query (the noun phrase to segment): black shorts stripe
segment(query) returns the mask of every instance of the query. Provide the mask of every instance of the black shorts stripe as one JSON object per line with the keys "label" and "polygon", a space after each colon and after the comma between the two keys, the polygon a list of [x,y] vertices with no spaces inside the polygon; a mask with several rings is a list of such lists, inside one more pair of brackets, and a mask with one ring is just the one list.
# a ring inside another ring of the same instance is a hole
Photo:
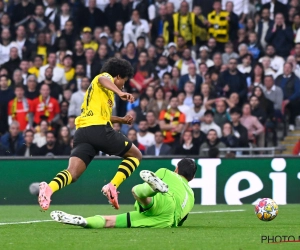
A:
{"label": "black shorts stripe", "polygon": [[53,181],[57,182],[57,183],[59,187],[60,190],[62,188],[61,183],[60,181],[55,178],[54,177]]}
{"label": "black shorts stripe", "polygon": [[132,172],[135,170],[131,167],[133,166],[131,166],[127,163],[123,161],[122,162],[120,165],[120,166],[124,166],[128,168],[132,174]]}
{"label": "black shorts stripe", "polygon": [[130,228],[131,228],[130,214],[131,213],[127,213],[127,227]]}
{"label": "black shorts stripe", "polygon": [[127,160],[133,164],[136,170],[137,167],[137,164],[130,158],[126,158],[125,160]]}
{"label": "black shorts stripe", "polygon": [[129,175],[127,171],[121,168],[118,168],[118,172],[122,172],[126,177],[127,179],[129,176]]}

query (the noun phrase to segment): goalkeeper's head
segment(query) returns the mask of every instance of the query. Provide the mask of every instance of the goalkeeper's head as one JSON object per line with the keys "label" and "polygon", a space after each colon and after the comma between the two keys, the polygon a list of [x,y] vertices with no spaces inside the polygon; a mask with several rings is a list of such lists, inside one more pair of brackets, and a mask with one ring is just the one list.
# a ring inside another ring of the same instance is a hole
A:
{"label": "goalkeeper's head", "polygon": [[179,162],[175,171],[177,173],[185,178],[189,181],[191,181],[195,176],[195,174],[197,170],[197,166],[193,160],[191,159],[185,158],[180,161]]}

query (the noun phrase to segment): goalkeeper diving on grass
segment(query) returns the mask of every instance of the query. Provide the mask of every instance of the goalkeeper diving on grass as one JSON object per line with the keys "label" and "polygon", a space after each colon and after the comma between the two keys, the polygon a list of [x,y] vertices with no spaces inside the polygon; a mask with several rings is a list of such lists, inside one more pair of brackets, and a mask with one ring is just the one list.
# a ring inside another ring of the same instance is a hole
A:
{"label": "goalkeeper diving on grass", "polygon": [[134,97],[130,94],[122,91],[125,82],[133,76],[133,69],[130,63],[124,59],[110,58],[103,66],[99,75],[94,78],[85,94],[81,109],[81,115],[76,118],[75,123],[77,129],[74,136],[74,146],[69,161],[69,165],[67,169],[59,172],[49,184],[45,182],[40,183],[39,200],[39,204],[44,211],[49,208],[52,194],[57,191],[74,182],[79,178],[96,155],[101,151],[107,154],[119,156],[124,159],[119,166],[116,174],[110,182],[102,188],[102,192],[106,195],[110,203],[117,209],[119,209],[117,189],[124,180],[128,178],[139,165],[142,157],[142,155],[138,148],[126,137],[112,128],[112,123],[119,123],[132,124],[133,118],[127,115],[124,118],[112,116],[112,111],[114,104],[114,94],[118,95],[123,101],[134,102]]}
{"label": "goalkeeper diving on grass", "polygon": [[189,187],[188,182],[194,178],[197,168],[193,160],[185,158],[179,162],[174,172],[164,168],[159,169],[156,173],[150,171],[144,170],[140,172],[140,176],[145,183],[137,185],[132,188],[132,193],[136,201],[134,206],[136,211],[116,215],[104,216],[99,215],[85,218],[78,215],[73,215],[60,211],[53,211],[50,215],[52,219],[58,222],[79,226],[86,228],[98,229],[105,228],[140,228],[144,227],[157,228],[164,228],[181,226],[194,206],[194,195],[193,190]]}

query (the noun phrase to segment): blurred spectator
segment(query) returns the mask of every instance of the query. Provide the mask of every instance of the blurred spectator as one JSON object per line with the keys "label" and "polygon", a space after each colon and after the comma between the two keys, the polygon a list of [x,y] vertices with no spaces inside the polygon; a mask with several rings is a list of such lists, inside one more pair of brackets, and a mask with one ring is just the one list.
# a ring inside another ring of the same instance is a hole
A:
{"label": "blurred spectator", "polygon": [[22,71],[19,69],[15,69],[13,73],[12,80],[12,84],[10,85],[14,86],[19,85],[23,85]]}
{"label": "blurred spectator", "polygon": [[26,156],[24,157],[38,156],[39,154],[39,149],[35,143],[33,143],[34,135],[33,131],[31,130],[26,130],[24,134],[24,141],[25,141],[23,145],[19,148],[16,154],[18,156]]}
{"label": "blurred spectator", "polygon": [[60,104],[60,111],[58,119],[55,121],[53,125],[57,131],[60,127],[64,126],[67,126],[68,122],[68,115],[69,103],[66,101],[62,101]]}
{"label": "blurred spectator", "polygon": [[127,138],[140,150],[143,155],[145,154],[146,148],[146,147],[138,142],[137,137],[137,132],[134,128],[130,128],[127,133]]}
{"label": "blurred spectator", "polygon": [[125,47],[130,41],[136,42],[137,38],[140,36],[144,36],[146,40],[146,47],[150,46],[149,45],[148,34],[150,30],[149,27],[147,20],[140,18],[140,14],[138,10],[133,10],[131,16],[132,21],[127,22],[124,27],[124,43]]}
{"label": "blurred spectator", "polygon": [[10,125],[9,128],[9,132],[5,133],[1,138],[1,144],[8,150],[8,154],[13,156],[14,155],[15,155],[22,146],[24,142],[24,139],[22,133],[21,133],[19,128],[19,124],[17,121],[13,121]]}
{"label": "blurred spectator", "polygon": [[[85,66],[81,63],[77,63],[75,67],[75,74],[73,79],[68,83],[67,88],[68,89],[70,89],[73,93],[81,90],[81,86],[83,78],[85,78],[85,72],[84,68]],[[89,78],[86,77],[85,82],[87,78],[89,82],[90,82]]]}
{"label": "blurred spectator", "polygon": [[228,42],[229,38],[229,14],[227,11],[223,11],[222,8],[221,1],[217,0],[215,0],[213,5],[213,9],[215,9],[210,13],[208,15],[208,21],[210,25],[208,31],[210,36],[214,37],[216,40],[218,44],[219,49],[223,51],[225,43]]}
{"label": "blurred spectator", "polygon": [[72,56],[67,54],[67,55],[64,56],[63,60],[63,64],[65,75],[65,79],[66,77],[67,82],[69,82],[74,78],[75,74],[75,69],[71,66],[73,65]]}
{"label": "blurred spectator", "polygon": [[[282,68],[283,68],[284,63],[284,59],[280,56],[279,57],[276,51],[275,52],[275,47],[273,45],[269,44],[268,44],[265,51],[265,55],[270,58],[270,68],[276,72]],[[261,60],[260,58],[259,62],[263,62]],[[267,75],[266,71],[265,74]]]}
{"label": "blurred spectator", "polygon": [[152,81],[153,81],[155,74],[155,69],[152,63],[148,61],[148,56],[146,52],[141,52],[138,58],[138,63],[134,66],[135,70],[135,74],[133,78],[130,81],[131,86],[134,88],[138,89],[139,91],[143,89]]}
{"label": "blurred spectator", "polygon": [[157,65],[155,68],[155,69],[157,73],[157,75],[161,80],[165,74],[165,73],[169,73],[171,77],[171,74],[172,68],[168,63],[168,59],[165,55],[161,55],[158,60]]}
{"label": "blurred spectator", "polygon": [[262,109],[266,115],[266,119],[270,121],[271,119],[272,121],[275,115],[274,107],[274,103],[270,100],[266,98],[262,88],[258,86],[255,86],[253,90],[253,95],[254,95],[258,98],[259,104],[259,105]]}
{"label": "blurred spectator", "polygon": [[39,91],[37,87],[37,81],[35,76],[33,75],[29,75],[27,79],[26,85],[25,88],[25,97],[31,100],[32,100],[38,97],[39,95]]}
{"label": "blurred spectator", "polygon": [[168,106],[168,102],[166,101],[165,100],[165,93],[162,87],[159,87],[155,89],[154,96],[154,100],[153,100],[149,103],[148,110],[152,110],[155,114],[155,116],[158,116],[162,110],[166,110]]}
{"label": "blurred spectator", "polygon": [[43,59],[41,55],[36,55],[34,58],[33,62],[33,66],[28,69],[28,73],[31,74],[35,75],[36,78],[38,78],[39,74],[39,70],[41,66],[42,68],[43,63]]}
{"label": "blurred spectator", "polygon": [[73,136],[72,138],[71,136],[69,144],[65,146],[65,147],[62,154],[63,155],[69,156],[70,155],[73,148],[74,140]]}
{"label": "blurred spectator", "polygon": [[174,84],[174,81],[172,81],[172,75],[169,73],[167,72],[163,74],[161,86],[162,84],[164,89],[166,91],[164,92],[169,92],[176,93],[177,91],[177,85]]}
{"label": "blurred spectator", "polygon": [[101,65],[100,64],[96,62],[95,57],[95,52],[93,49],[89,48],[85,50],[85,60],[81,62],[84,66],[84,71],[89,79],[94,79],[95,76],[99,74],[101,67]]}
{"label": "blurred spectator", "polygon": [[[90,0],[86,2],[88,2],[88,6],[82,10],[82,14],[80,14],[79,19],[80,29],[82,29],[84,27],[88,28],[91,30],[89,32],[93,32],[91,31],[94,30],[96,26],[100,26],[102,27],[104,25],[105,15],[103,12],[103,10],[99,9],[96,5],[96,0]],[[87,29],[82,32],[88,32],[87,30]],[[97,49],[98,48],[93,49],[96,51]]]}
{"label": "blurred spectator", "polygon": [[242,116],[240,119],[241,124],[247,129],[248,133],[248,140],[251,142],[256,143],[256,138],[258,138],[257,146],[262,147],[264,146],[264,128],[263,126],[255,116],[251,115],[251,107],[249,103],[245,103],[243,106],[242,112]]}
{"label": "blurred spectator", "polygon": [[141,120],[139,123],[139,130],[137,134],[137,138],[138,142],[146,147],[149,147],[155,144],[154,135],[154,134],[148,131],[148,125],[147,120]]}
{"label": "blurred spectator", "polygon": [[1,32],[1,36],[0,51],[0,65],[2,65],[10,60],[10,52],[11,48],[18,48],[18,47],[17,43],[11,41],[11,34],[9,29],[5,28],[3,28]]}
{"label": "blurred spectator", "polygon": [[111,30],[113,33],[115,29],[115,23],[119,20],[122,15],[122,8],[121,3],[120,3],[115,0],[110,0],[108,5],[106,7],[104,12],[105,16],[106,22]]}
{"label": "blurred spectator", "polygon": [[63,126],[59,129],[58,136],[58,142],[59,144],[62,148],[62,150],[65,150],[65,148],[69,147],[71,139],[70,131],[68,127],[67,126]]}
{"label": "blurred spectator", "polygon": [[33,127],[33,118],[32,101],[31,100],[24,97],[24,89],[23,85],[17,85],[15,88],[15,98],[9,102],[8,107],[8,124],[10,124],[14,121],[16,121],[19,123],[20,127],[19,127],[21,132],[25,130]]}
{"label": "blurred spectator", "polygon": [[155,145],[153,145],[147,148],[146,151],[146,155],[159,156],[163,156],[172,154],[171,153],[171,147],[163,142],[164,138],[163,133],[160,131],[156,131],[154,135],[155,137]]}
{"label": "blurred spectator", "polygon": [[248,36],[249,43],[248,44],[248,50],[251,55],[252,55],[255,60],[258,60],[261,55],[263,52],[263,50],[258,40],[257,35],[255,32],[250,32]]}
{"label": "blurred spectator", "polygon": [[[231,42],[227,42],[225,45],[225,53],[222,54],[222,58],[223,64],[228,64],[230,59],[233,58],[238,59],[239,57],[239,55],[235,52],[234,52],[233,48],[233,44]],[[229,1],[228,3],[230,3]]]}
{"label": "blurred spectator", "polygon": [[185,123],[185,115],[179,111],[178,106],[178,98],[176,97],[171,97],[170,102],[170,108],[167,110],[160,111],[159,122],[160,127],[162,130],[165,138],[164,143],[171,144],[173,143],[180,138],[180,135],[182,131],[183,127]]}
{"label": "blurred spectator", "polygon": [[265,49],[267,44],[267,43],[265,40],[266,35],[269,28],[272,27],[273,27],[274,23],[271,19],[270,21],[270,10],[267,8],[263,8],[261,14],[261,19],[256,27],[256,29],[258,40],[260,43],[263,49]]}
{"label": "blurred spectator", "polygon": [[285,22],[285,19],[282,13],[277,13],[275,17],[275,19],[273,27],[269,27],[265,40],[266,40],[266,42],[273,45],[278,55],[284,57],[288,57],[289,53],[293,46],[293,32],[291,28],[292,27],[287,26]]}
{"label": "blurred spectator", "polygon": [[[86,57],[85,56],[84,46],[83,42],[79,39],[77,40],[75,40],[74,43],[75,43],[73,53],[73,61],[76,66],[79,64],[77,63],[84,61]],[[92,51],[94,52],[93,49]]]}
{"label": "blurred spectator", "polygon": [[231,123],[227,122],[223,124],[222,131],[222,136],[221,140],[226,146],[230,148],[239,147],[239,142],[238,138],[234,135],[233,127],[232,127]]}
{"label": "blurred spectator", "polygon": [[158,8],[158,15],[153,19],[151,27],[151,40],[152,44],[153,44],[158,36],[160,36],[164,37],[165,43],[166,44],[167,44],[171,41],[173,41],[173,34],[169,32],[168,27],[170,24],[170,18],[167,14],[167,10],[165,5],[163,4],[161,4]]}
{"label": "blurred spectator", "polygon": [[128,115],[132,116],[133,120],[132,124],[131,125],[127,124],[122,124],[121,132],[125,135],[127,135],[129,130],[132,129],[136,131],[138,131],[138,124],[136,122],[136,112],[134,110],[130,110],[125,114]]}
{"label": "blurred spectator", "polygon": [[34,138],[33,143],[35,143],[39,148],[45,145],[46,143],[46,132],[51,128],[46,120],[41,120],[41,121],[38,127],[37,125],[35,128],[36,133],[34,134]]}
{"label": "blurred spectator", "polygon": [[281,88],[283,92],[284,100],[282,104],[283,113],[286,108],[290,113],[289,118],[289,130],[294,131],[295,119],[299,113],[300,97],[300,82],[299,78],[295,76],[295,75],[292,71],[292,66],[289,62],[284,64],[283,74],[277,77],[275,81],[275,84]]}
{"label": "blurred spectator", "polygon": [[83,77],[81,81],[81,88],[77,92],[73,93],[70,101],[70,104],[68,112],[68,116],[79,116],[81,113],[81,106],[83,102],[84,98],[84,96],[90,84],[90,82],[88,78],[87,77]]}
{"label": "blurred spectator", "polygon": [[282,89],[274,84],[274,80],[272,76],[271,75],[267,75],[264,79],[264,85],[263,89],[265,97],[272,102],[277,113],[279,112],[281,113],[283,97],[283,93]]}
{"label": "blurred spectator", "polygon": [[54,22],[56,30],[64,30],[66,22],[71,20],[72,17],[70,11],[70,7],[68,3],[64,2],[61,6],[60,9],[60,13],[55,16]]}
{"label": "blurred spectator", "polygon": [[249,98],[249,102],[251,107],[251,115],[256,116],[259,121],[262,125],[265,125],[266,121],[266,116],[267,116],[264,110],[261,106],[261,105],[257,96],[253,95]]}
{"label": "blurred spectator", "polygon": [[215,71],[214,72],[220,73],[222,64],[222,54],[219,52],[217,52],[213,54],[213,61],[214,65],[213,66],[209,68],[209,72]]}
{"label": "blurred spectator", "polygon": [[56,53],[52,53],[52,52],[48,54],[48,64],[47,64],[43,66],[39,69],[39,74],[38,81],[39,83],[43,82],[46,78],[46,73],[45,75],[46,69],[48,69],[50,66],[53,70],[52,77],[52,81],[60,85],[64,85],[67,84],[67,81],[66,81],[64,69],[56,66],[57,56],[56,58]]}
{"label": "blurred spectator", "polygon": [[186,114],[186,123],[192,124],[190,123],[195,120],[201,120],[206,110],[206,109],[203,104],[203,98],[201,94],[195,94],[193,97],[193,107],[190,107],[188,111],[184,114]]}
{"label": "blurred spectator", "polygon": [[[221,141],[218,137],[217,131],[213,129],[210,129],[207,134],[207,136],[206,140],[201,146],[199,152],[200,157],[208,157],[208,150],[212,148],[225,149],[226,147],[226,145],[222,142]],[[223,154],[224,153],[220,154],[223,155]]]}
{"label": "blurred spectator", "polygon": [[209,130],[213,130],[216,131],[217,134],[220,139],[222,136],[221,128],[213,121],[214,119],[214,115],[213,111],[209,110],[206,110],[203,117],[203,121],[201,125],[201,131],[207,134]]}
{"label": "blurred spectator", "polygon": [[278,13],[283,13],[283,16],[286,17],[287,15],[287,8],[286,4],[283,4],[282,1],[276,0],[268,0],[270,1],[265,1],[265,2],[262,7],[262,9],[268,9],[270,12],[270,19],[272,20],[276,19],[277,12]]}
{"label": "blurred spectator", "polygon": [[20,25],[17,23],[22,23],[23,20],[34,14],[34,11],[35,7],[33,3],[29,2],[29,0],[22,0],[21,2],[16,5],[15,5],[13,13],[13,20],[16,24],[16,26]]}
{"label": "blurred spectator", "polygon": [[57,143],[55,135],[53,131],[47,131],[46,134],[46,145],[42,146],[39,151],[39,155],[42,156],[55,156],[62,155],[63,151],[62,147]]}
{"label": "blurred spectator", "polygon": [[179,87],[179,91],[181,91],[185,89],[185,85],[188,81],[189,82],[194,84],[194,92],[196,93],[200,93],[200,87],[203,81],[201,76],[197,74],[196,73],[196,66],[194,63],[190,63],[188,66],[188,74],[183,75],[180,77],[179,84],[178,89]]}
{"label": "blurred spectator", "polygon": [[[214,121],[220,128],[223,127],[224,123],[230,121],[230,116],[226,109],[226,103],[224,99],[213,99],[215,100],[210,100],[205,104],[206,108],[212,110],[214,113]],[[214,108],[211,106],[214,102],[215,104],[215,108]]]}
{"label": "blurred spectator", "polygon": [[33,100],[33,104],[34,122],[35,124],[39,124],[43,116],[44,117],[45,117],[49,123],[53,122],[59,119],[60,108],[58,103],[56,99],[50,97],[50,89],[49,85],[45,84],[43,84],[40,89],[40,96],[37,98]]}
{"label": "blurred spectator", "polygon": [[31,56],[31,52],[33,49],[33,45],[26,37],[26,30],[25,26],[21,25],[17,27],[16,32],[16,38],[15,40],[18,46],[18,50],[21,52],[21,56],[23,60],[30,60]]}
{"label": "blurred spectator", "polygon": [[186,97],[186,93],[183,91],[181,91],[177,93],[178,103],[179,103],[178,108],[180,111],[182,113],[186,115],[187,115],[187,113],[190,108],[188,105],[184,104],[185,99]]}
{"label": "blurred spectator", "polygon": [[197,148],[197,145],[194,145],[193,142],[192,132],[190,131],[185,131],[183,134],[183,142],[175,148],[174,154],[177,155],[182,155],[186,156],[191,155],[197,155],[199,151],[199,148]]}
{"label": "blurred spectator", "polygon": [[50,90],[50,96],[56,99],[57,100],[61,99],[62,95],[62,90],[61,86],[57,83],[53,81],[54,71],[54,69],[50,66],[46,68],[44,73],[45,75],[44,80],[38,85],[41,86],[45,84],[49,86]]}
{"label": "blurred spectator", "polygon": [[73,137],[76,131],[75,121],[76,117],[74,116],[69,116],[68,119],[68,124],[67,126],[70,131],[71,138],[72,137]]}
{"label": "blurred spectator", "polygon": [[238,93],[239,94],[239,98],[242,102],[246,99],[247,91],[247,85],[246,80],[242,73],[240,73],[237,69],[237,60],[233,58],[229,60],[229,69],[222,73],[219,78],[220,82],[220,88],[221,86],[226,97],[228,97],[234,92]]}
{"label": "blurred spectator", "polygon": [[192,107],[193,105],[193,96],[195,88],[193,83],[191,82],[186,82],[184,86],[184,91],[186,94],[186,96],[183,104],[188,105],[186,106]]}
{"label": "blurred spectator", "polygon": [[173,32],[174,36],[174,42],[177,43],[177,37],[180,35],[184,37],[187,45],[192,46],[196,45],[196,26],[202,27],[206,27],[204,23],[198,18],[196,18],[194,13],[189,11],[189,3],[185,1],[184,1],[180,3],[180,7],[179,11],[173,14],[172,26],[168,26],[170,27],[170,32]]}
{"label": "blurred spectator", "polygon": [[[239,13],[238,15],[234,12],[236,12],[236,8],[237,8],[241,9],[239,4],[237,5],[236,6],[236,2],[244,3],[240,1],[228,1],[226,0],[226,4],[224,7],[224,0],[222,1],[223,5],[223,9],[227,11],[229,14],[229,38],[231,41],[235,41],[237,38],[237,34],[239,27],[239,16],[241,16]],[[245,17],[244,13],[242,18],[246,18]],[[240,12],[238,9],[238,13]],[[244,5],[247,6],[247,4]],[[235,11],[234,9],[235,6]]]}
{"label": "blurred spectator", "polygon": [[148,111],[146,115],[146,119],[148,124],[148,131],[154,134],[156,133],[154,132],[160,131],[160,127],[157,121],[157,117],[156,119],[154,112],[150,110],[151,111]]}
{"label": "blurred spectator", "polygon": [[8,105],[9,101],[13,99],[14,97],[14,92],[12,88],[10,87],[9,86],[9,80],[7,76],[5,75],[0,75],[0,134],[4,134],[8,129]]}
{"label": "blurred spectator", "polygon": [[177,67],[173,67],[171,73],[172,77],[172,81],[173,85],[178,86],[179,86],[180,75],[180,71]]}
{"label": "blurred spectator", "polygon": [[[148,96],[144,95],[143,94],[140,98],[139,105],[133,109],[136,113],[136,123],[140,123],[140,121],[145,120],[148,108],[149,100]],[[148,145],[143,144],[146,146]]]}
{"label": "blurred spectator", "polygon": [[240,18],[240,23],[242,23],[245,21],[247,14],[248,16],[249,10],[249,0],[222,0],[222,7],[227,10],[228,6],[227,8],[228,3],[232,3],[231,4],[233,8],[233,12]]}
{"label": "blurred spectator", "polygon": [[191,124],[192,124],[192,129],[193,143],[198,150],[198,152],[201,145],[206,139],[206,135],[205,133],[201,131],[201,121],[197,119],[194,119]]}
{"label": "blurred spectator", "polygon": [[213,65],[214,67],[214,62],[210,59],[209,58],[209,48],[206,46],[202,46],[199,48],[200,56],[198,60],[197,58],[197,64],[200,65],[201,63],[205,63],[208,68],[212,67]]}
{"label": "blurred spectator", "polygon": [[196,64],[195,60],[191,57],[191,50],[187,48],[183,50],[182,58],[178,60],[175,64],[176,68],[177,66],[180,71],[180,73],[183,77],[183,75],[189,74],[189,70],[188,69],[190,64],[192,64],[196,65]]}
{"label": "blurred spectator", "polygon": [[11,78],[13,74],[14,71],[19,67],[21,60],[18,54],[18,48],[16,47],[11,47],[9,53],[9,60],[5,63],[2,66],[8,70],[9,74],[9,78]]}

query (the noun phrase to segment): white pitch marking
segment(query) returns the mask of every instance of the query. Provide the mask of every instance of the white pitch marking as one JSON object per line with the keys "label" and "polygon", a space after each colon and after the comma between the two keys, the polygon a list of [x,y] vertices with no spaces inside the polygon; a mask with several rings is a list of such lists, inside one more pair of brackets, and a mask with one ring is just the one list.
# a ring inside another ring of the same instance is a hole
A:
{"label": "white pitch marking", "polygon": [[211,213],[219,213],[234,212],[243,212],[247,210],[217,210],[215,211],[202,211],[190,212],[190,214],[196,214]]}
{"label": "white pitch marking", "polygon": [[35,221],[30,221],[18,222],[14,222],[0,223],[0,226],[5,225],[13,225],[24,224],[39,223],[46,222],[50,222],[54,220],[33,220]]}

